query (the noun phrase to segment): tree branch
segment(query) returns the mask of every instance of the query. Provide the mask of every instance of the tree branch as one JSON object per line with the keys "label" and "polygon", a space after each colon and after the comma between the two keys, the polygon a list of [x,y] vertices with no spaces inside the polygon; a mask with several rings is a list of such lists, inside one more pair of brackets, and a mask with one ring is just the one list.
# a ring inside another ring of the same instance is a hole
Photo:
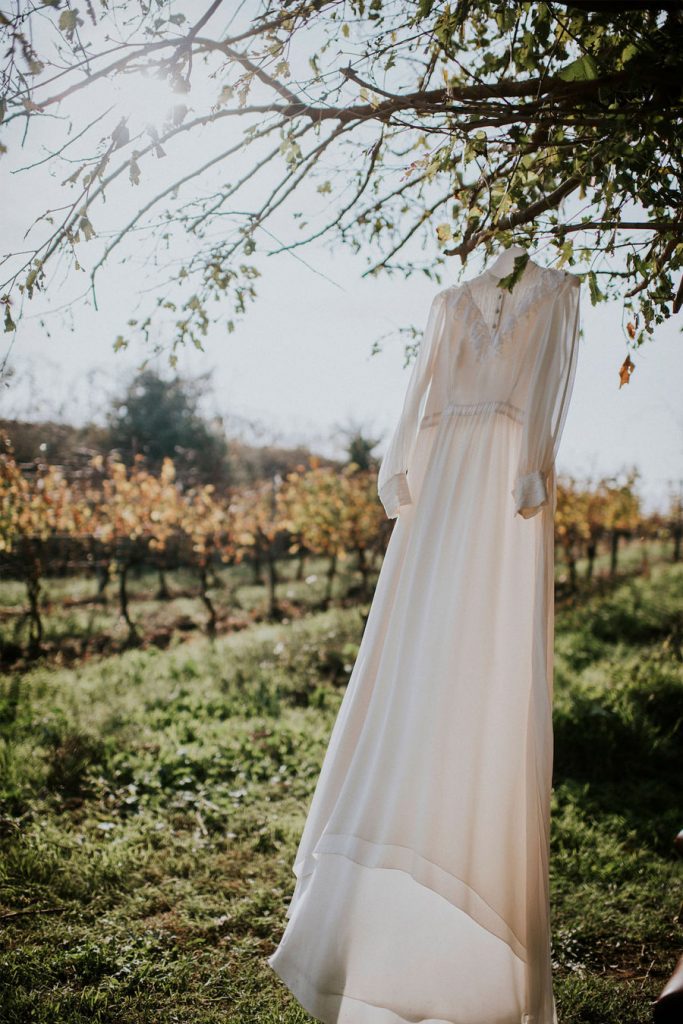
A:
{"label": "tree branch", "polygon": [[[495,226],[495,230],[502,232],[511,230],[520,225],[531,222],[540,214],[556,207],[570,194],[580,186],[582,179],[574,177],[569,179],[546,196],[506,217],[499,218]],[[487,229],[476,233],[467,241],[456,247],[448,250],[444,250],[444,255],[457,256],[464,262],[466,257],[484,238],[489,237],[494,233],[492,229]]]}

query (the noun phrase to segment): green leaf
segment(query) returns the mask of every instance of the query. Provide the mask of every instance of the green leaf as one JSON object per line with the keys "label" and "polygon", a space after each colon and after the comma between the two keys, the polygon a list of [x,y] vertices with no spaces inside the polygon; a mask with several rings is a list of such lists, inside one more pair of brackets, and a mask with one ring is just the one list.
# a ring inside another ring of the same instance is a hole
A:
{"label": "green leaf", "polygon": [[560,268],[573,256],[573,241],[570,239],[566,239],[561,245],[559,258],[556,265]]}
{"label": "green leaf", "polygon": [[96,234],[87,216],[81,216],[79,223],[79,229],[83,232],[84,238],[87,241],[94,237]]}
{"label": "green leaf", "polygon": [[597,277],[594,271],[590,270],[588,273],[589,292],[592,306],[596,305],[605,298],[604,294],[600,291],[597,281]]}
{"label": "green leaf", "polygon": [[621,57],[622,65],[633,59],[639,52],[637,47],[632,42],[626,46],[622,52]]}
{"label": "green leaf", "polygon": [[59,19],[59,29],[68,33],[72,33],[76,27],[78,19],[78,9],[72,10],[65,10],[61,12]]}
{"label": "green leaf", "polygon": [[497,287],[503,288],[511,293],[516,282],[519,280],[530,257],[529,253],[522,253],[521,255],[514,258],[513,269],[510,273],[504,276],[499,279]]}
{"label": "green leaf", "polygon": [[130,167],[129,176],[130,180],[133,185],[138,185],[140,181],[140,169],[139,165],[134,157],[130,160]]}
{"label": "green leaf", "polygon": [[565,81],[576,81],[593,80],[597,78],[599,74],[597,65],[593,57],[589,54],[585,54],[560,71],[558,77]]}

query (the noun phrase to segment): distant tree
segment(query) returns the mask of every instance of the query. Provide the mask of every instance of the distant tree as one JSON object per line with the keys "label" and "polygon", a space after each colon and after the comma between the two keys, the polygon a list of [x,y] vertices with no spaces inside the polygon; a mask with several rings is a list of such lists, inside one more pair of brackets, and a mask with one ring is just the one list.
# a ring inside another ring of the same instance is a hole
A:
{"label": "distant tree", "polygon": [[581,487],[572,475],[559,476],[557,482],[557,506],[555,518],[555,540],[560,544],[569,573],[569,584],[571,592],[576,593],[578,586],[577,561],[590,535],[587,514],[588,491]]}
{"label": "distant tree", "polygon": [[183,495],[181,507],[180,527],[189,550],[189,560],[197,569],[200,585],[200,597],[209,615],[206,625],[208,636],[215,637],[217,628],[217,613],[209,592],[211,588],[209,574],[216,557],[225,563],[234,553],[231,531],[232,521],[230,506],[225,507],[215,499],[215,485],[209,484],[202,487],[195,487]]}
{"label": "distant tree", "polygon": [[368,470],[372,468],[376,461],[372,454],[374,448],[378,445],[380,438],[371,438],[363,433],[363,428],[359,426],[351,426],[343,431],[346,437],[346,450],[348,463],[354,463],[361,470]]}
{"label": "distant tree", "polygon": [[54,535],[75,533],[82,528],[88,515],[77,501],[61,469],[43,463],[34,465],[30,474],[25,474],[14,458],[9,438],[3,437],[0,452],[0,555],[26,584],[29,607],[27,615],[29,626],[29,648],[32,653],[38,653],[43,637],[43,625],[41,615],[41,583],[47,560],[47,543]]}
{"label": "distant tree", "polygon": [[598,545],[606,530],[606,525],[609,503],[607,493],[599,481],[596,485],[590,478],[584,485],[586,523],[588,534],[586,549],[587,559],[586,578],[592,581],[594,574]]}
{"label": "distant tree", "polygon": [[347,497],[343,474],[330,467],[320,465],[316,456],[310,456],[308,468],[288,474],[278,495],[284,526],[294,539],[289,552],[298,551],[301,545],[309,552],[329,559],[326,589],[323,602],[326,607],[330,607],[339,561],[347,558],[343,528]]}
{"label": "distant tree", "polygon": [[673,542],[672,560],[677,563],[681,558],[681,543],[683,539],[683,482],[679,481],[677,489],[670,482],[670,489],[668,501],[668,506],[665,516],[669,534]]}
{"label": "distant tree", "polygon": [[195,380],[176,378],[168,381],[150,368],[135,375],[126,388],[124,394],[116,400],[108,416],[109,446],[120,451],[123,460],[131,464],[136,455],[144,455],[151,470],[161,467],[165,456],[173,459],[178,475],[185,483],[227,482],[230,477],[227,440],[210,427],[197,410],[202,390],[206,390],[209,374],[204,374]]}
{"label": "distant tree", "polygon": [[91,494],[94,517],[93,532],[97,541],[107,548],[118,578],[119,608],[121,619],[128,626],[128,643],[132,645],[139,642],[139,633],[129,611],[128,579],[131,568],[144,564],[148,559],[150,550],[162,552],[178,523],[178,495],[173,464],[170,459],[165,460],[158,476],[145,466],[143,456],[137,455],[129,472],[122,460],[108,457],[106,467],[101,456],[94,456],[93,468],[97,472],[105,470],[100,490],[94,490]]}
{"label": "distant tree", "polygon": [[638,526],[641,512],[641,500],[636,488],[640,473],[635,465],[631,469],[622,469],[617,475],[602,480],[602,486],[605,497],[606,510],[605,521],[606,529],[610,539],[610,576],[616,576],[618,568],[618,553],[620,538],[631,537]]}
{"label": "distant tree", "polygon": [[360,586],[356,592],[362,600],[367,600],[371,597],[370,574],[376,554],[384,551],[383,528],[386,516],[377,494],[377,478],[374,472],[362,470],[352,462],[342,472],[340,479],[344,496],[343,509],[340,519],[340,528],[345,548],[355,553],[361,580]]}
{"label": "distant tree", "polygon": [[64,467],[69,477],[73,471],[85,467],[93,453],[98,452],[104,453],[107,447],[108,434],[102,426],[91,423],[75,426],[69,423],[54,420],[0,419],[0,431],[10,437],[15,458],[18,463],[45,462]]}
{"label": "distant tree", "polygon": [[264,564],[266,571],[267,605],[266,615],[270,619],[279,619],[284,614],[278,603],[276,590],[278,581],[276,558],[276,544],[281,535],[289,530],[289,524],[285,517],[286,511],[280,495],[281,479],[276,476],[269,481],[262,482],[254,487],[242,490],[234,496],[227,510],[231,532],[231,551],[237,564],[249,557],[258,569]]}
{"label": "distant tree", "polygon": [[258,444],[247,444],[231,436],[230,449],[232,459],[231,474],[231,483],[248,487],[265,480],[272,480],[273,476],[279,475],[284,479],[289,472],[295,472],[301,464],[307,464],[310,456],[314,454],[319,465],[326,465],[336,468],[340,468],[340,461],[329,459],[312,452],[309,448],[303,445],[292,447],[279,446],[269,442]]}

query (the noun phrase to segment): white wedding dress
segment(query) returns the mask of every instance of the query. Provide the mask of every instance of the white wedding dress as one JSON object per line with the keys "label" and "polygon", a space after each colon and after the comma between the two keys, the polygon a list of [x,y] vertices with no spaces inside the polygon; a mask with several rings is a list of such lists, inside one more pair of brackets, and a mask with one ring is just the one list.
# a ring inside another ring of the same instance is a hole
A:
{"label": "white wedding dress", "polygon": [[440,291],[434,299],[398,423],[379,470],[378,490],[389,518],[396,517],[357,658],[331,737],[293,867],[297,879],[282,939],[268,962],[310,1015],[330,1024],[557,1024],[551,976],[548,870],[552,759],[555,459],[573,386],[578,348],[580,279],[529,260],[511,293],[497,285],[522,250],[514,246],[478,278]]}

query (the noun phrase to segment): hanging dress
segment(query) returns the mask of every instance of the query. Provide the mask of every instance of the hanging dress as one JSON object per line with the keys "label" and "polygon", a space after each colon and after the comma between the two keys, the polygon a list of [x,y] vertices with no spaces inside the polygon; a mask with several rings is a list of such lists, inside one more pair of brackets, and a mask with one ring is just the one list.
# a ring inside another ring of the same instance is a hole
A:
{"label": "hanging dress", "polygon": [[552,759],[555,460],[573,387],[578,349],[580,280],[577,276],[528,261],[511,292],[500,287],[495,269],[436,293],[408,385],[402,412],[380,467],[377,490],[388,517],[395,519],[356,661],[336,719],[293,866],[296,881],[281,941],[267,962],[311,1015],[328,1024],[558,1024],[551,975],[548,872]]}

